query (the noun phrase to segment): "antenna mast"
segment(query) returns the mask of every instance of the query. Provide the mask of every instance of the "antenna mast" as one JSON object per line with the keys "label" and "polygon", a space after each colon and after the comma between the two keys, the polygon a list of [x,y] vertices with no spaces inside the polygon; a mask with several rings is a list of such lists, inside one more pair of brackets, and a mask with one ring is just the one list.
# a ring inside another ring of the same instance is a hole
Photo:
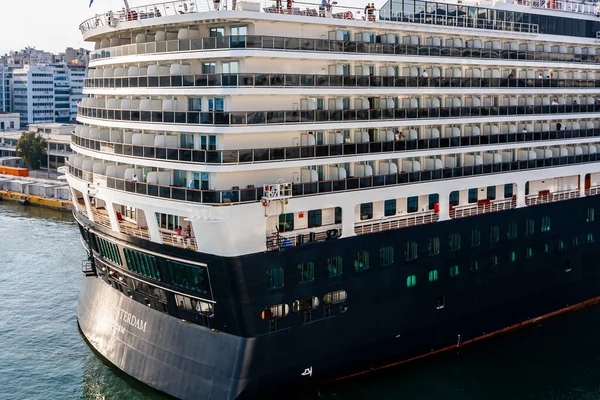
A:
{"label": "antenna mast", "polygon": [[123,0],[126,10],[129,10],[130,9],[129,5],[128,0]]}

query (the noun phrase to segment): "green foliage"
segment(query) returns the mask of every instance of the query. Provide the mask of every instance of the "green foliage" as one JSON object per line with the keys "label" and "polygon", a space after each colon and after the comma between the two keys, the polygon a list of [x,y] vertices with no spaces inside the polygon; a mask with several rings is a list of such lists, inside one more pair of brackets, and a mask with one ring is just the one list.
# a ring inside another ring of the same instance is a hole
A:
{"label": "green foliage", "polygon": [[17,143],[17,154],[24,159],[30,169],[40,169],[42,162],[46,157],[47,141],[39,135],[33,132],[27,132],[20,137]]}

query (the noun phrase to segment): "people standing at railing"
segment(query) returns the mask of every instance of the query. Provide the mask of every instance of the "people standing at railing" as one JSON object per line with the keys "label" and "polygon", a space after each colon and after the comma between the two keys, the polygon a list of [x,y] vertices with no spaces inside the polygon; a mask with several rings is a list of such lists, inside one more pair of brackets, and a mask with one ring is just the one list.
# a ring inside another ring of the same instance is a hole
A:
{"label": "people standing at railing", "polygon": [[282,14],[282,0],[276,0],[276,4],[275,11],[277,14]]}
{"label": "people standing at railing", "polygon": [[600,17],[600,2],[597,2],[595,6],[594,11],[597,17]]}
{"label": "people standing at railing", "polygon": [[292,14],[293,2],[293,0],[287,0],[286,7],[287,5],[287,14]]}
{"label": "people standing at railing", "polygon": [[327,0],[321,0],[321,4],[319,7],[319,17],[325,17],[326,15],[326,10],[329,6],[329,1]]}
{"label": "people standing at railing", "polygon": [[214,10],[219,11],[220,9],[220,0],[213,0],[214,8]]}

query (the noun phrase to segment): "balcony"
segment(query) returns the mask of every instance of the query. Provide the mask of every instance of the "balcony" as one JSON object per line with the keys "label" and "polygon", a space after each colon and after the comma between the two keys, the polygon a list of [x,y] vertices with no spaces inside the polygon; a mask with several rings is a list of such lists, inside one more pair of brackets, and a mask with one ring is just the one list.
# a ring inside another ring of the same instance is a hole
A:
{"label": "balcony", "polygon": [[414,213],[399,216],[389,217],[385,217],[377,221],[371,221],[356,223],[354,230],[357,235],[367,234],[402,228],[432,223],[439,221],[439,215],[433,211],[427,211],[429,212]]}
{"label": "balcony", "polygon": [[[594,163],[600,160],[600,154],[595,153],[585,155],[554,157],[523,161],[515,161],[481,165],[412,172],[402,172],[395,174],[371,176],[367,177],[351,177],[346,179],[299,183],[292,184],[292,196],[294,197],[343,192],[389,186],[405,185],[442,180],[482,176],[503,173],[508,173],[546,168]],[[262,200],[264,193],[263,187],[250,187],[243,189],[236,188],[229,190],[200,190],[130,181],[124,179],[94,175],[94,179],[112,189],[148,196],[180,201],[186,201],[205,204],[229,206],[233,204],[257,202]],[[80,179],[87,172],[67,163],[70,175]]]}
{"label": "balcony", "polygon": [[268,234],[266,242],[268,251],[273,251],[278,250],[283,251],[287,247],[293,247],[305,244],[330,240],[334,240],[341,237],[342,224],[332,224],[314,228],[302,229],[289,232]]}
{"label": "balcony", "polygon": [[512,209],[516,208],[516,198],[507,198],[509,199],[489,200],[481,200],[474,204],[462,205],[454,207],[450,210],[450,217],[455,219],[460,218],[500,211]]}
{"label": "balcony", "polygon": [[526,203],[528,206],[533,205],[542,204],[560,201],[578,198],[580,197],[580,189],[571,189],[571,190],[552,192],[548,190],[539,191],[538,194],[526,196]]}
{"label": "balcony", "polygon": [[582,115],[600,112],[600,104],[566,105],[550,105],[462,107],[397,108],[365,109],[307,110],[244,111],[218,112],[201,112],[193,111],[183,112],[161,111],[148,111],[79,107],[78,117],[83,117],[109,121],[117,121],[142,123],[196,125],[213,126],[246,126],[314,124],[370,122],[381,121],[445,119],[456,118],[505,117],[546,115],[578,114]]}
{"label": "balcony", "polygon": [[462,148],[472,146],[479,146],[553,140],[600,137],[600,129],[581,129],[571,130],[519,133],[453,137],[376,142],[284,147],[280,148],[242,149],[226,150],[206,150],[134,145],[130,144],[104,141],[86,138],[72,133],[72,140],[73,144],[89,149],[105,153],[142,158],[212,165],[230,165],[275,162],[295,161],[305,159],[313,159],[346,157],[358,155],[444,149],[451,148]]}
{"label": "balcony", "polygon": [[188,89],[214,87],[223,88],[242,88],[246,87],[259,88],[320,88],[324,87],[337,88],[464,88],[595,88],[600,87],[600,80],[564,79],[484,78],[442,77],[386,76],[290,74],[258,74],[212,74],[144,76],[103,78],[86,78],[85,83],[85,88],[177,88]]}
{"label": "balcony", "polygon": [[225,36],[221,37],[208,37],[197,39],[158,41],[110,47],[93,51],[90,55],[91,61],[105,58],[149,54],[159,54],[169,52],[208,51],[221,50],[268,50],[343,53],[354,54],[368,54],[414,56],[427,56],[457,58],[535,61],[544,62],[595,63],[600,62],[600,55],[573,54],[554,52],[509,50],[457,47],[383,43],[287,37],[257,36]]}
{"label": "balcony", "polygon": [[174,231],[169,231],[161,229],[160,231],[161,235],[162,243],[169,246],[178,247],[186,249],[198,250],[196,239],[193,237],[188,237],[179,235]]}

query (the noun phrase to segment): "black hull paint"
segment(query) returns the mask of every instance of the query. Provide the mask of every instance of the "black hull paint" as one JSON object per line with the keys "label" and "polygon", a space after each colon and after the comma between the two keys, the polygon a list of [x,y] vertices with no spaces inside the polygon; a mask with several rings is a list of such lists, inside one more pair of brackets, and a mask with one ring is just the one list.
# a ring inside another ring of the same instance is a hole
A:
{"label": "black hull paint", "polygon": [[[97,351],[126,373],[159,390],[184,399],[220,399],[262,397],[282,390],[313,385],[457,344],[459,340],[466,341],[600,296],[599,248],[594,242],[587,243],[587,234],[599,238],[598,222],[585,222],[587,208],[600,209],[600,195],[374,234],[302,246],[280,253],[257,254],[231,259],[222,259],[149,243],[131,242],[168,255],[208,262],[216,303],[213,327],[219,331],[188,323],[137,303],[95,277],[85,278],[80,297],[78,315],[82,332]],[[303,323],[302,313],[293,313],[280,320],[279,331],[268,333],[268,322],[260,320],[260,311],[267,306],[324,294],[339,289],[348,291],[347,313],[334,308],[330,317],[324,319],[322,306],[313,312],[313,322]],[[461,252],[450,253],[443,248],[439,256],[428,256],[426,242],[431,237],[439,237],[445,247],[448,235],[459,232],[464,237]],[[286,286],[274,292],[266,291],[265,270],[278,265],[286,266]],[[316,282],[300,285],[295,282],[296,264],[314,259]],[[334,255],[344,257],[344,276],[328,281],[322,261]],[[373,254],[369,271],[355,272],[351,263],[355,252],[361,248]],[[396,246],[396,263],[390,266],[377,266],[378,249],[385,245]],[[419,242],[419,256],[416,261],[403,262],[402,245],[411,240]],[[145,331],[123,322],[122,315],[132,314],[147,323]],[[481,245],[470,248],[468,237],[473,228],[482,230]],[[516,221],[519,229],[517,239],[506,239],[506,224]],[[501,226],[499,243],[490,243],[487,232],[494,225]],[[536,220],[535,235],[524,235],[525,219]],[[551,218],[551,230],[540,232],[540,219],[546,216]],[[439,270],[440,280],[429,283],[426,273],[433,268]],[[406,275],[417,275],[417,286],[406,288]],[[461,265],[460,275],[450,278],[448,270],[451,265]],[[437,310],[434,299],[445,295],[445,307]],[[498,266],[487,266],[491,254],[501,258]],[[114,316],[121,313],[121,327],[113,328]],[[474,259],[479,260],[478,269],[471,271],[468,267]],[[519,255],[514,262],[508,262],[509,250]],[[536,250],[530,258],[525,255],[528,248]],[[564,241],[565,249],[558,251],[558,241]],[[302,375],[309,368],[313,375]],[[541,251],[548,244],[548,253]]]}

